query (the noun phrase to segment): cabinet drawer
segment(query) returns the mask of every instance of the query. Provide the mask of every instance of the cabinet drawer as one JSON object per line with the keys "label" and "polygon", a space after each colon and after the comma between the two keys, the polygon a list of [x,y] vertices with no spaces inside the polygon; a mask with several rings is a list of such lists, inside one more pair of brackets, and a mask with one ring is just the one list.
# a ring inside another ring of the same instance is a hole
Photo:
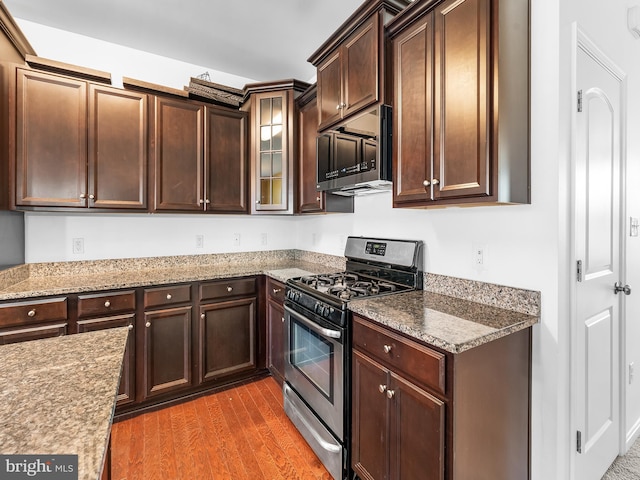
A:
{"label": "cabinet drawer", "polygon": [[267,291],[270,299],[278,303],[283,303],[285,298],[285,285],[278,281],[268,278],[267,281]]}
{"label": "cabinet drawer", "polygon": [[243,296],[254,295],[256,292],[256,278],[242,278],[240,279],[234,279],[210,282],[200,284],[199,294],[201,301],[236,296]]}
{"label": "cabinet drawer", "polygon": [[63,323],[49,324],[42,325],[42,324],[20,328],[16,328],[8,329],[4,331],[0,331],[0,345],[4,345],[48,338],[56,337],[66,335],[68,330],[68,326],[66,322]]}
{"label": "cabinet drawer", "polygon": [[188,285],[182,285],[162,287],[147,289],[144,292],[144,308],[154,307],[187,302],[191,302],[191,287]]}
{"label": "cabinet drawer", "polygon": [[30,301],[15,303],[0,304],[0,327],[6,327],[14,325],[19,325],[36,321],[40,322],[49,321],[67,320],[67,297],[58,298]]}
{"label": "cabinet drawer", "polygon": [[108,315],[113,313],[117,313],[135,310],[135,291],[131,290],[123,292],[85,295],[78,296],[78,317],[82,318],[85,317],[99,315]]}
{"label": "cabinet drawer", "polygon": [[445,393],[445,355],[418,343],[400,336],[385,328],[354,315],[353,322],[353,345],[383,362],[392,369],[403,374],[417,382],[443,394]]}

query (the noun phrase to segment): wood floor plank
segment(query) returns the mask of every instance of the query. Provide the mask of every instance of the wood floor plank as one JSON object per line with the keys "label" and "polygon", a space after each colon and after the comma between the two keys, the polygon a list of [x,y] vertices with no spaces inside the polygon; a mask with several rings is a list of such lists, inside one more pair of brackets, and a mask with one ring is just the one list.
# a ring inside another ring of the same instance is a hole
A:
{"label": "wood floor plank", "polygon": [[161,465],[161,471],[165,473],[165,478],[179,478],[176,462],[176,455],[174,445],[175,441],[173,435],[172,429],[170,428],[171,422],[171,416],[170,409],[161,409],[155,412],[157,419],[158,435],[160,444],[159,453],[159,458],[148,456],[154,459],[153,461]]}
{"label": "wood floor plank", "polygon": [[114,424],[112,431],[112,480],[298,480],[332,480],[329,474],[285,414],[283,409],[281,388],[273,378],[268,377],[176,405],[139,415]]}

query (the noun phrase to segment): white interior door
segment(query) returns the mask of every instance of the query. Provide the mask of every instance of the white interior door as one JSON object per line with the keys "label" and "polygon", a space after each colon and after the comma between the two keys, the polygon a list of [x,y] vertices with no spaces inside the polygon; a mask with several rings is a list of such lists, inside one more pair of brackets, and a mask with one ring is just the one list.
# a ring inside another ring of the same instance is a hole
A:
{"label": "white interior door", "polygon": [[575,379],[573,397],[576,432],[576,450],[573,479],[578,480],[599,480],[618,454],[620,437],[620,296],[614,293],[614,285],[620,278],[621,256],[621,164],[621,131],[623,118],[622,99],[622,77],[606,58],[591,43],[579,41],[576,56],[576,79],[578,106],[575,118],[575,238],[576,266],[574,350],[573,358]]}

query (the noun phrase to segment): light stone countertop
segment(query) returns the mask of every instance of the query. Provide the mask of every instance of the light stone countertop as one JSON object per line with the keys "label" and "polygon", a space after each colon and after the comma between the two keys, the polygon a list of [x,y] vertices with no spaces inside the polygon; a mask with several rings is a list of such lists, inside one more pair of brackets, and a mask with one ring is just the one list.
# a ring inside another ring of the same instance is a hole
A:
{"label": "light stone countertop", "polygon": [[158,268],[154,265],[142,266],[137,270],[130,265],[124,265],[119,269],[72,271],[59,271],[53,266],[50,273],[39,271],[5,287],[0,289],[0,300],[21,299],[35,297],[139,287],[188,282],[250,276],[264,274],[283,282],[290,278],[316,273],[322,273],[340,271],[340,268],[296,259],[267,259],[262,261],[210,264],[177,265]]}
{"label": "light stone countertop", "polygon": [[98,480],[101,474],[107,448],[120,377],[122,363],[129,329],[124,327],[0,346],[0,454],[41,455],[52,454],[78,454],[79,480]]}
{"label": "light stone countertop", "polygon": [[351,311],[394,329],[426,343],[455,354],[465,351],[534,325],[540,321],[538,315],[528,314],[453,297],[425,291],[415,291],[404,293],[350,301],[349,306]]}

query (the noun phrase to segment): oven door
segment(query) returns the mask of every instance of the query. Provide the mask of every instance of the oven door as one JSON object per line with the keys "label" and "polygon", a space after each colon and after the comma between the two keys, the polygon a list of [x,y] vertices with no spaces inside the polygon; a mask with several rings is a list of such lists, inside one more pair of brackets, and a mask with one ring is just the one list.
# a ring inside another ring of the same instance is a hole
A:
{"label": "oven door", "polygon": [[344,329],[331,324],[320,317],[310,312],[303,314],[295,310],[285,303],[285,347],[285,379],[288,383],[326,425],[341,442],[345,440],[344,421],[344,396],[345,392],[344,351]]}

